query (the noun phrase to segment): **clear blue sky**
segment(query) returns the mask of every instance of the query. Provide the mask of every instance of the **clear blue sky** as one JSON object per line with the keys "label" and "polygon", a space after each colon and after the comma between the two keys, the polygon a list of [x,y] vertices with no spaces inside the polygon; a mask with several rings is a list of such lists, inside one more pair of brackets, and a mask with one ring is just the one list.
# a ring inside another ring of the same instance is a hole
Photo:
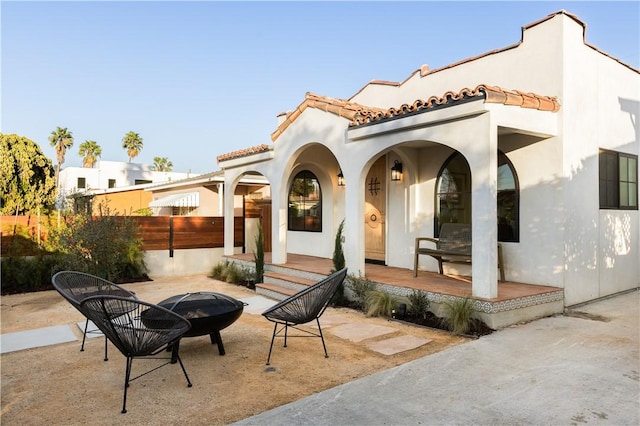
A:
{"label": "clear blue sky", "polygon": [[0,1],[1,36],[1,132],[23,135],[38,143],[46,155],[55,161],[55,154],[47,138],[58,125],[72,131],[75,141],[64,166],[80,166],[79,145],[86,140],[95,140],[102,148],[102,160],[128,161],[121,140],[128,131],[138,132],[145,146],[135,162],[152,163],[154,157],[167,157],[174,164],[174,171],[201,173],[217,170],[216,155],[271,142],[270,135],[276,128],[276,114],[295,108],[308,92],[347,99],[371,80],[402,81],[423,64],[436,68],[520,41],[521,27],[562,9],[574,14],[587,24],[586,41],[635,68],[640,68],[640,2],[567,2],[553,1],[521,2],[393,2],[389,1],[329,2],[91,2],[22,2]]}

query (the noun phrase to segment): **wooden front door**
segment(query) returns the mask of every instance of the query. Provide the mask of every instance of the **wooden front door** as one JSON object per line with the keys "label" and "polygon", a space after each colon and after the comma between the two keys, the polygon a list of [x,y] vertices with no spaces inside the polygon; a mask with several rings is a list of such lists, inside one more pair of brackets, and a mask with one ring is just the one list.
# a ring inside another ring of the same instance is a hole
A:
{"label": "wooden front door", "polygon": [[386,157],[383,156],[374,163],[368,173],[365,184],[365,212],[364,216],[365,226],[365,261],[385,264],[386,212]]}

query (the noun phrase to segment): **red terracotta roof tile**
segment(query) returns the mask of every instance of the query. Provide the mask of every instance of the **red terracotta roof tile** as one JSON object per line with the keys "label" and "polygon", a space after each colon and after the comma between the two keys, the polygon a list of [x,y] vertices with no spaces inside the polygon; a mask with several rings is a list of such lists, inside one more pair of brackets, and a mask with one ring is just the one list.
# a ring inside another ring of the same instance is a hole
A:
{"label": "red terracotta roof tile", "polygon": [[557,112],[561,106],[555,97],[542,96],[537,94],[518,91],[506,90],[496,86],[480,85],[474,89],[464,88],[458,92],[448,91],[441,97],[432,96],[426,100],[416,100],[412,105],[404,104],[397,108],[390,108],[386,111],[378,110],[374,111],[363,108],[359,110],[350,123],[350,127],[366,124],[382,120],[389,119],[412,113],[423,112],[432,108],[474,98],[484,97],[486,103],[496,103],[553,112]]}
{"label": "red terracotta roof tile", "polygon": [[357,113],[361,110],[365,109],[369,111],[383,111],[382,109],[365,107],[365,106],[342,99],[326,97],[307,92],[305,96],[305,99],[294,111],[287,113],[286,118],[271,135],[272,142],[276,140],[302,112],[308,108],[314,108],[329,112],[352,121]]}
{"label": "red terracotta roof tile", "polygon": [[266,152],[272,149],[271,145],[264,144],[248,148],[239,150],[217,156],[217,162],[224,161],[244,157],[255,154]]}

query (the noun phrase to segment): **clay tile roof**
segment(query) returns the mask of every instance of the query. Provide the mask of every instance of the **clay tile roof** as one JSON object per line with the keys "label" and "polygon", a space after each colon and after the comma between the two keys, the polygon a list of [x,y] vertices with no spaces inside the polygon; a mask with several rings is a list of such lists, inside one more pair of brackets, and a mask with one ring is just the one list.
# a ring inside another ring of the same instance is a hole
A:
{"label": "clay tile roof", "polygon": [[217,156],[217,161],[219,162],[243,157],[268,151],[272,149],[272,146],[264,144],[260,145],[249,148],[239,150]]}
{"label": "clay tile roof", "polygon": [[321,96],[307,92],[304,101],[294,110],[286,114],[286,118],[284,120],[272,134],[271,138],[274,142],[289,126],[294,121],[300,116],[305,109],[310,108],[316,108],[334,114],[352,121],[356,115],[363,111],[385,111],[382,109],[368,107],[342,99]]}
{"label": "clay tile roof", "polygon": [[386,110],[372,110],[364,108],[358,110],[350,123],[350,127],[361,125],[414,113],[423,112],[440,106],[451,105],[460,101],[483,97],[486,103],[498,103],[506,105],[535,109],[545,111],[556,112],[560,109],[560,105],[556,97],[543,96],[532,93],[527,93],[515,90],[506,90],[496,86],[480,85],[474,89],[464,88],[458,92],[448,91],[440,97],[433,96],[425,100],[418,99],[411,104],[404,104],[399,107],[393,107]]}

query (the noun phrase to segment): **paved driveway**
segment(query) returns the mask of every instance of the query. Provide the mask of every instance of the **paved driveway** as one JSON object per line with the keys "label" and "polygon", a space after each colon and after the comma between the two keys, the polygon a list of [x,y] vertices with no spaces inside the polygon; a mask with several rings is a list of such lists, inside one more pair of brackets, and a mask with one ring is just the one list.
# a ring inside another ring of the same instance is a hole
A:
{"label": "paved driveway", "polygon": [[237,425],[293,424],[306,425],[449,425],[453,424],[502,425],[576,425],[587,424],[640,425],[640,293],[635,291],[573,309],[569,315],[547,318],[508,328],[477,340],[329,390],[241,421]]}

